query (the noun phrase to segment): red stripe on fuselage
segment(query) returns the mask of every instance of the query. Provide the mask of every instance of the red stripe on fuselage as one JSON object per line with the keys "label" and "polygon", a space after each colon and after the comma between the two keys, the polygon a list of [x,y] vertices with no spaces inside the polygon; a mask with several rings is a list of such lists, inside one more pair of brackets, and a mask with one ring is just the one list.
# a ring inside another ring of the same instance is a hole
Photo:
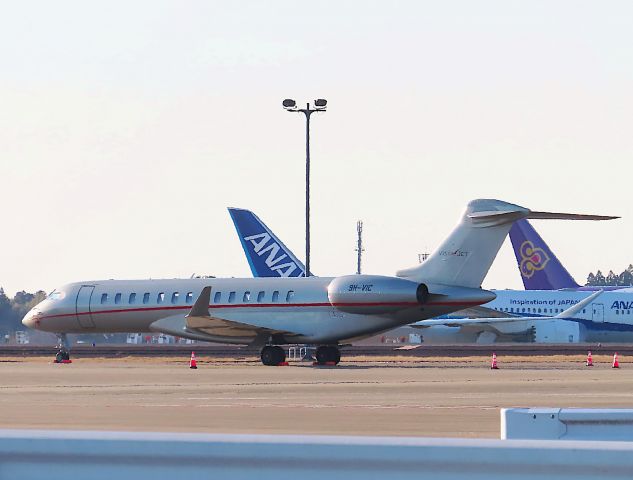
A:
{"label": "red stripe on fuselage", "polygon": [[[480,305],[480,302],[442,302],[428,303],[421,305],[416,302],[387,302],[365,303],[341,303],[333,304],[329,303],[314,303],[278,304],[274,303],[268,304],[255,303],[251,304],[239,304],[209,305],[209,309],[240,308],[262,308],[279,307],[283,308],[294,307],[368,307],[395,306],[409,307],[422,306],[453,306],[458,305],[463,307]],[[58,318],[85,315],[108,314],[138,312],[180,310],[190,310],[193,305],[185,305],[181,306],[145,307],[82,312],[52,315],[39,317],[39,320],[51,318]]]}

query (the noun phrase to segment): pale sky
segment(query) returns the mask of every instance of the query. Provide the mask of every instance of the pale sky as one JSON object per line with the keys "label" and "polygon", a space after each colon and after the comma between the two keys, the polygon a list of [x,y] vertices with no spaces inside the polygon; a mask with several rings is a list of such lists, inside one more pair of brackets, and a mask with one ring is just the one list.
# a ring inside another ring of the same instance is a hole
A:
{"label": "pale sky", "polygon": [[[356,220],[365,222],[364,273],[390,274],[417,263],[417,253],[434,249],[453,227],[468,200],[480,197],[497,198],[540,210],[622,215],[622,220],[601,223],[533,222],[579,283],[595,268],[622,270],[633,261],[631,183],[633,176],[633,4],[629,1],[317,1],[113,1],[103,2],[70,1],[6,2],[0,13],[0,144],[1,188],[0,283],[11,296],[18,290],[50,290],[66,282],[108,278],[189,277],[193,272],[226,276],[251,276],[226,207],[252,208],[302,259],[304,248],[304,118],[282,111],[281,99],[328,99],[328,111],[312,120],[312,271],[320,276],[354,273]],[[483,285],[490,288],[523,288],[508,241]]]}

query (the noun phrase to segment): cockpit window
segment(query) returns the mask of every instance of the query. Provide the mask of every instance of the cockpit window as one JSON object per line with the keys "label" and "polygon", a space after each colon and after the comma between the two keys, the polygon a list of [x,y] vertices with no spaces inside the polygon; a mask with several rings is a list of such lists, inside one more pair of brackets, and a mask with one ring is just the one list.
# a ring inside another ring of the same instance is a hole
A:
{"label": "cockpit window", "polygon": [[59,300],[63,298],[64,296],[63,292],[59,291],[53,290],[48,296],[47,298],[53,300]]}

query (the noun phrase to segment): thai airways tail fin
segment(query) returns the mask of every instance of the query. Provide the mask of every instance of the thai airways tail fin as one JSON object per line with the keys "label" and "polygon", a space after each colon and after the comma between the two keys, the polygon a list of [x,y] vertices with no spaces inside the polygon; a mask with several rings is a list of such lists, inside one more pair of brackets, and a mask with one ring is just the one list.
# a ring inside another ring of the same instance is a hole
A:
{"label": "thai airways tail fin", "polygon": [[228,208],[246,257],[254,277],[301,277],[305,275],[305,267],[297,258],[265,224],[252,212],[248,210],[235,208]]}
{"label": "thai airways tail fin", "polygon": [[525,290],[540,290],[575,289],[580,287],[554,254],[542,238],[527,220],[518,220],[511,228],[509,234]]}
{"label": "thai airways tail fin", "polygon": [[588,220],[605,220],[617,217],[544,212],[536,212],[520,206],[497,200],[479,199],[470,201],[459,223],[453,231],[430,257],[421,264],[409,269],[397,272],[397,276],[411,279],[415,281],[473,288],[479,288],[484,279],[513,223],[524,218]]}

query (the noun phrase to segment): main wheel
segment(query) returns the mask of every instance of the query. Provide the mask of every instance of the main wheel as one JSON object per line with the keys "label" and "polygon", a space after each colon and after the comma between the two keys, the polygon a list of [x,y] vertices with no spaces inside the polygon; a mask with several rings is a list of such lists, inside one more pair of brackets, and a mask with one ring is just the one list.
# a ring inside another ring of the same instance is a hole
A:
{"label": "main wheel", "polygon": [[324,365],[328,363],[332,363],[337,364],[340,362],[340,352],[337,346],[321,346],[317,348],[316,353],[317,364]]}
{"label": "main wheel", "polygon": [[340,363],[341,355],[340,351],[338,347],[333,346],[332,348],[331,346],[332,358],[331,362],[332,361],[337,365]]}
{"label": "main wheel", "polygon": [[278,365],[286,361],[286,354],[284,349],[280,346],[276,346],[272,348],[275,350],[276,359],[275,365]]}
{"label": "main wheel", "polygon": [[278,346],[266,346],[262,349],[260,357],[263,364],[269,366],[275,366],[285,361],[286,357],[285,352],[283,348]]}

